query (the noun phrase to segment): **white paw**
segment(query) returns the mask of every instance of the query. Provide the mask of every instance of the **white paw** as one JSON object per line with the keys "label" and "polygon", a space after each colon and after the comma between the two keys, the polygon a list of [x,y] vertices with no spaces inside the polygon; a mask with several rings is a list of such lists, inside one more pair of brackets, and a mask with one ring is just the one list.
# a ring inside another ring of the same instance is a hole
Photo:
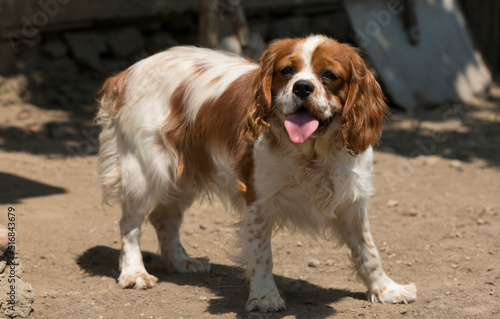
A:
{"label": "white paw", "polygon": [[150,275],[146,272],[137,271],[137,272],[131,274],[127,273],[121,273],[119,279],[119,287],[123,288],[148,289],[153,287],[157,281],[157,277]]}
{"label": "white paw", "polygon": [[417,290],[415,284],[400,285],[393,282],[385,286],[378,288],[370,289],[368,293],[368,300],[374,303],[376,302],[385,303],[403,303],[407,304],[416,300],[417,298]]}
{"label": "white paw", "polygon": [[167,263],[167,267],[168,271],[172,272],[189,273],[209,272],[211,267],[208,258],[195,258],[185,257],[180,260],[177,260],[173,262]]}
{"label": "white paw", "polygon": [[251,294],[245,306],[245,311],[250,311],[257,310],[261,312],[274,312],[286,309],[286,306],[284,301],[276,290],[270,293],[265,295]]}

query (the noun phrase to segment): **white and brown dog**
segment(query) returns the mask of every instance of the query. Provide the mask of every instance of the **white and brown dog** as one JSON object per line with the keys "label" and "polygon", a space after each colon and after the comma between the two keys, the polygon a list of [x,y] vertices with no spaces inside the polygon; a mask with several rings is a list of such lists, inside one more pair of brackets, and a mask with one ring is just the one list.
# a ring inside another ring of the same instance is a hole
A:
{"label": "white and brown dog", "polygon": [[147,217],[155,227],[161,248],[161,256],[169,271],[188,272],[210,271],[208,260],[188,257],[179,240],[179,230],[185,210],[200,196],[212,192],[233,202],[236,209],[242,211],[241,236],[242,254],[251,288],[246,310],[277,311],[286,308],[272,276],[273,265],[270,241],[273,229],[283,226],[316,234],[337,235],[352,251],[352,260],[360,276],[368,288],[368,299],[374,302],[396,303],[416,301],[415,284],[399,285],[385,274],[370,232],[367,214],[368,199],[372,192],[372,145],[378,141],[387,107],[380,87],[354,48],[323,36],[311,36],[306,38],[277,40],[271,43],[258,64],[233,55],[192,47],[176,47],[149,57],[111,78],[104,84],[101,106],[97,119],[103,129],[100,136],[99,173],[104,190],[104,201],[115,199],[121,203],[123,214],[120,222],[122,241],[120,287],[141,289],[153,287],[156,280],[144,267],[139,246],[142,224]]}

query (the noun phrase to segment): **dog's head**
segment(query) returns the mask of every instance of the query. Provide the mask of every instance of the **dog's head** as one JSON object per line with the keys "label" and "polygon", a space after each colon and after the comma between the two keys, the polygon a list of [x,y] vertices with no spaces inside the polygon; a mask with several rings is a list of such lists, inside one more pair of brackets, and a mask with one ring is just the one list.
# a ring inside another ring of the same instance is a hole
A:
{"label": "dog's head", "polygon": [[261,58],[259,73],[254,83],[256,103],[254,118],[261,122],[268,123],[272,128],[286,132],[291,142],[301,144],[309,140],[337,134],[342,138],[344,148],[353,155],[363,152],[372,144],[378,142],[387,108],[381,88],[367,68],[363,60],[354,48],[323,36],[313,36],[302,39],[283,39],[272,42]]}

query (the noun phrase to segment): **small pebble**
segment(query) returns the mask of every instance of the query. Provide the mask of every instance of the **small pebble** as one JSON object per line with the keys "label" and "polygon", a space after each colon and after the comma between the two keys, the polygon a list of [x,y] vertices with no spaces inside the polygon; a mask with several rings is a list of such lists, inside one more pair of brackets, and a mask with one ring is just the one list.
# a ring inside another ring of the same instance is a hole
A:
{"label": "small pebble", "polygon": [[392,199],[388,201],[387,204],[388,207],[394,207],[398,206],[398,201],[393,199]]}
{"label": "small pebble", "polygon": [[310,259],[312,260],[309,260],[307,264],[309,268],[310,267],[313,268],[317,268],[321,265],[320,261],[319,261],[315,259]]}

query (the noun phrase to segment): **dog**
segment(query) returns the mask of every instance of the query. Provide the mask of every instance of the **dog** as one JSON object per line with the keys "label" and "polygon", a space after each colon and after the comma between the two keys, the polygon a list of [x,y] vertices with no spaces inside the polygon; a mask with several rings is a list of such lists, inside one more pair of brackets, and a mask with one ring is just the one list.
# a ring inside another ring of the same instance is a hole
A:
{"label": "dog", "polygon": [[157,278],[147,273],[143,263],[139,244],[142,224],[147,217],[155,228],[160,245],[161,257],[168,271],[187,272],[206,272],[210,270],[209,260],[192,258],[187,255],[178,238],[184,211],[200,196],[215,194],[231,203],[242,216],[240,235],[243,265],[251,287],[245,309],[266,312],[285,309],[285,304],[274,282],[270,240],[274,230],[284,227],[330,238],[337,238],[351,249],[351,258],[359,276],[368,288],[367,296],[371,302],[406,303],[416,300],[415,284],[399,285],[385,274],[370,231],[367,213],[368,199],[372,193],[372,146],[378,142],[388,109],[381,89],[355,48],[322,35],[313,35],[305,38],[288,38],[273,41],[264,52],[258,64],[231,54],[187,46],[175,47],[141,60],[126,70],[108,79],[103,86],[97,121],[101,126],[98,170],[105,202],[118,201],[121,205],[123,215],[120,221],[121,245],[119,285],[124,288],[148,289],[154,286]]}

